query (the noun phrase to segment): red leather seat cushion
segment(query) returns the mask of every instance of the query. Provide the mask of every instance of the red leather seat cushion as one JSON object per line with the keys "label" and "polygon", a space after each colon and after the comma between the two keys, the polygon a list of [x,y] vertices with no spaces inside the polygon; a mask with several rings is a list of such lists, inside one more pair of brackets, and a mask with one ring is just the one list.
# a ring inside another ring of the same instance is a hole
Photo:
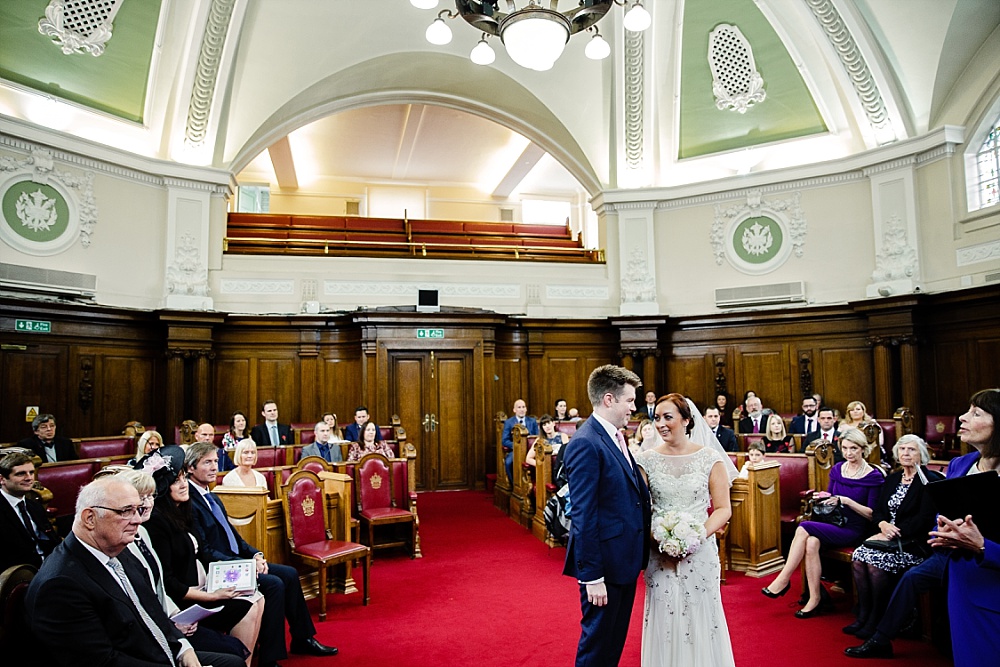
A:
{"label": "red leather seat cushion", "polygon": [[333,558],[350,556],[352,554],[363,555],[367,549],[362,545],[356,543],[343,541],[328,540],[328,541],[317,542],[304,545],[296,545],[295,550],[305,556],[321,560]]}
{"label": "red leather seat cushion", "polygon": [[388,508],[377,508],[369,510],[365,510],[361,512],[360,516],[366,519],[376,521],[381,520],[398,519],[407,520],[413,516],[409,511],[399,509],[386,507]]}

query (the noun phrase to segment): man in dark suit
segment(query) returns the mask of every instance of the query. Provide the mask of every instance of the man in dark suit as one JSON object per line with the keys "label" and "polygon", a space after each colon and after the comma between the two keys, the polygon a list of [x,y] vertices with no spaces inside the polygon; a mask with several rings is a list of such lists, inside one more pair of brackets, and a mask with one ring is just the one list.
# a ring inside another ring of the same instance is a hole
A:
{"label": "man in dark suit", "polygon": [[809,434],[818,429],[817,409],[818,405],[815,398],[809,396],[802,399],[802,414],[795,416],[792,420],[789,429],[789,434]]}
{"label": "man in dark suit", "polygon": [[739,433],[744,434],[765,433],[766,427],[767,417],[770,411],[763,410],[761,399],[756,396],[750,396],[746,401],[745,405],[747,414],[739,422]]}
{"label": "man in dark suit", "polygon": [[265,422],[254,426],[251,431],[250,436],[259,447],[280,446],[289,446],[294,444],[294,437],[290,425],[278,423],[278,409],[275,401],[267,400],[262,405],[261,415],[265,418]]}
{"label": "man in dark suit", "polygon": [[70,439],[56,435],[56,423],[53,414],[42,413],[38,415],[31,423],[35,435],[17,442],[17,446],[31,450],[40,457],[43,463],[61,461],[76,460],[78,457],[72,442]]}
{"label": "man in dark suit", "polygon": [[706,421],[723,448],[729,452],[735,452],[740,451],[735,433],[731,429],[720,425],[721,418],[721,414],[717,407],[709,407],[705,409],[704,417]]}
{"label": "man in dark suit", "polygon": [[815,431],[804,435],[802,439],[802,449],[804,452],[808,445],[815,441],[825,441],[833,444],[834,463],[843,461],[844,459],[837,444],[840,434],[836,427],[836,417],[833,409],[825,406],[818,409],[817,418],[820,427]]}
{"label": "man in dark suit", "polygon": [[27,564],[39,569],[44,558],[48,557],[58,544],[59,539],[48,519],[41,503],[27,497],[34,484],[35,470],[33,458],[23,453],[11,453],[0,459],[0,533],[3,537],[0,547],[0,572],[14,565]]}
{"label": "man in dark suit", "polygon": [[564,572],[579,581],[582,611],[581,632],[575,664],[579,667],[610,667],[618,665],[627,635],[638,575],[648,562],[651,512],[649,491],[629,451],[621,433],[634,409],[635,389],[642,383],[633,372],[617,366],[607,365],[594,369],[588,381],[588,395],[593,405],[593,413],[564,448],[572,508],[572,519]]}
{"label": "man in dark suit", "polygon": [[208,443],[196,443],[188,448],[185,457],[185,467],[188,473],[193,532],[199,543],[201,558],[207,567],[210,562],[249,559],[256,561],[259,590],[266,600],[258,637],[260,645],[259,662],[260,667],[269,667],[286,657],[284,622],[287,618],[292,639],[290,648],[293,653],[321,656],[337,655],[338,649],[320,644],[314,637],[316,631],[304,599],[297,571],[291,566],[267,563],[262,552],[245,542],[229,522],[221,502],[209,489],[217,476],[217,447]]}
{"label": "man in dark suit", "polygon": [[526,402],[522,399],[517,399],[513,406],[513,415],[506,420],[503,427],[501,440],[503,449],[506,453],[504,458],[508,480],[513,480],[513,445],[512,430],[515,425],[520,425],[526,428],[529,435],[536,435],[540,433],[538,424],[535,418],[527,415]]}
{"label": "man in dark suit", "polygon": [[636,411],[633,416],[640,419],[650,419],[651,421],[655,421],[656,392],[650,390],[645,393],[645,404]]}
{"label": "man in dark suit", "polygon": [[211,653],[196,654],[188,642],[167,616],[156,597],[141,565],[126,547],[134,539],[144,508],[134,487],[112,476],[96,480],[80,490],[72,532],[44,563],[30,585],[25,601],[26,614],[39,664],[63,666],[92,665],[127,665],[139,667],[167,666],[198,667],[204,662],[219,667],[239,667],[246,664],[236,656]]}
{"label": "man in dark suit", "polygon": [[360,427],[369,421],[369,413],[366,406],[359,406],[355,408],[354,417],[354,422],[346,426],[344,432],[344,439],[350,442],[357,442],[360,434]]}
{"label": "man in dark suit", "polygon": [[301,458],[305,458],[309,456],[319,456],[329,462],[339,462],[343,460],[341,449],[338,443],[330,444],[331,434],[331,428],[327,422],[321,421],[316,424],[314,428],[314,434],[315,438],[312,444],[304,446],[301,452]]}

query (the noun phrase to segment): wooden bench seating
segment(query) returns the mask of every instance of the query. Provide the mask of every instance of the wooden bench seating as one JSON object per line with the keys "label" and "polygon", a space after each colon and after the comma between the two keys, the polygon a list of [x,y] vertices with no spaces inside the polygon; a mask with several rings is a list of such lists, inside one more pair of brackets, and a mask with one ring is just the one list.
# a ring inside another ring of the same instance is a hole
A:
{"label": "wooden bench seating", "polygon": [[386,219],[351,216],[312,216],[261,214],[230,212],[223,251],[235,254],[297,254],[352,255],[360,253],[371,256],[514,259],[557,261],[604,262],[603,251],[585,249],[578,240],[573,239],[568,226],[429,220]]}
{"label": "wooden bench seating", "polygon": [[728,557],[729,567],[734,570],[744,572],[751,577],[761,577],[779,570],[783,566],[781,518],[781,469],[787,461],[771,459],[755,465],[749,470],[747,479],[737,478],[730,489],[730,496],[733,514],[727,536]]}
{"label": "wooden bench seating", "polygon": [[84,459],[119,457],[124,456],[130,459],[136,452],[135,438],[123,436],[113,436],[109,437],[94,437],[73,439],[79,458]]}

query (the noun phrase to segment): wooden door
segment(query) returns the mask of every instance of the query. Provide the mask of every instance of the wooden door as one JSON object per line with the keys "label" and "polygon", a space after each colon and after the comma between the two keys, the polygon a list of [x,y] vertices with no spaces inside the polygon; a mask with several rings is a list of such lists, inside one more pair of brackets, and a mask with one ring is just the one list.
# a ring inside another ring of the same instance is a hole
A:
{"label": "wooden door", "polygon": [[66,375],[67,367],[67,350],[65,346],[29,344],[4,344],[0,356],[0,394],[4,400],[0,401],[0,443],[13,442],[32,435],[31,425],[26,419],[26,406],[37,406],[40,413],[51,413],[55,415],[59,435],[73,437],[78,435],[70,409],[66,402],[69,389]]}
{"label": "wooden door", "polygon": [[419,490],[464,489],[472,488],[473,417],[472,412],[473,383],[472,372],[472,353],[468,351],[400,351],[389,351],[389,405],[393,414],[398,414],[407,431],[407,438],[417,450],[416,485]]}

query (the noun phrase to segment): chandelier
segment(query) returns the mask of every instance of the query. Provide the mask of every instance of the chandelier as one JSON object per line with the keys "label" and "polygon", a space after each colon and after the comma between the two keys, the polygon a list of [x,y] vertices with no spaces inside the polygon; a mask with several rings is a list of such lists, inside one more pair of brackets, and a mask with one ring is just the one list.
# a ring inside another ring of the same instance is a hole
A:
{"label": "chandelier", "polygon": [[[616,5],[629,6],[623,20],[624,27],[631,31],[642,31],[649,27],[652,18],[640,0],[579,0],[574,8],[559,11],[559,0],[529,0],[518,9],[516,0],[455,0],[455,12],[443,8],[425,32],[428,42],[437,45],[449,44],[453,34],[444,20],[460,17],[482,33],[482,37],[470,53],[470,59],[478,65],[488,65],[494,62],[496,55],[487,40],[491,36],[499,37],[511,59],[520,66],[537,71],[549,70],[561,55],[570,37],[579,32],[585,31],[594,34],[584,51],[588,58],[599,60],[607,57],[612,49],[600,34],[596,24]],[[435,9],[439,0],[410,0],[411,4],[420,9]]]}

